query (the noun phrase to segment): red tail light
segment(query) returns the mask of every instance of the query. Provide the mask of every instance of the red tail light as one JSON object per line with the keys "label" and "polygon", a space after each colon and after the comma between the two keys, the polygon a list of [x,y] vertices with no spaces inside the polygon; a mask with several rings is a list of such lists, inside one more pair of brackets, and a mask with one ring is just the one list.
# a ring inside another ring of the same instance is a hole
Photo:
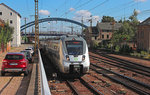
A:
{"label": "red tail light", "polygon": [[27,65],[26,61],[20,61],[21,64],[19,65],[22,67],[26,67]]}
{"label": "red tail light", "polygon": [[21,61],[21,64],[26,65],[26,61]]}
{"label": "red tail light", "polygon": [[3,65],[7,65],[8,63],[8,61],[7,60],[3,60],[3,63],[2,61]]}

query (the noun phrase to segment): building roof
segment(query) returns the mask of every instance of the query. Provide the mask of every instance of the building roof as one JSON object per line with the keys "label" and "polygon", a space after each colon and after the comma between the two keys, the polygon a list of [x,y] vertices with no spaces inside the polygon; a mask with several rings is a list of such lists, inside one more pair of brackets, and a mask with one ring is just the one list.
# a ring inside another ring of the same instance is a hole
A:
{"label": "building roof", "polygon": [[89,32],[94,36],[98,36],[99,33],[97,27],[95,26],[93,27],[92,28],[92,34],[90,31],[90,27],[87,27],[86,30],[85,28],[83,32],[87,32],[87,30],[89,34]]}
{"label": "building roof", "polygon": [[[97,27],[93,26],[92,29],[92,34],[97,34],[98,32],[98,31]],[[88,27],[84,30],[89,31],[90,31],[90,27]]]}
{"label": "building roof", "polygon": [[[112,30],[113,26],[113,24],[109,22],[104,22],[106,23],[97,23],[97,28],[99,28],[101,30]],[[114,26],[114,30],[118,30],[122,25],[121,23],[115,23]]]}
{"label": "building roof", "polygon": [[3,3],[0,4],[1,5],[2,5],[6,7],[15,13],[21,18],[21,15],[17,12],[8,6]]}
{"label": "building roof", "polygon": [[139,24],[140,25],[150,25],[150,17],[148,18]]}

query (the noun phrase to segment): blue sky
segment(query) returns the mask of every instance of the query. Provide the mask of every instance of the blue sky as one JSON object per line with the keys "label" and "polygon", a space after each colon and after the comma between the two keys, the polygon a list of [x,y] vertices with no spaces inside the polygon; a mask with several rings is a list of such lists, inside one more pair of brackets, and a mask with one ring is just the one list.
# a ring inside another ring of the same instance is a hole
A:
{"label": "blue sky", "polygon": [[[116,20],[120,20],[120,19],[125,17],[127,20],[129,16],[132,15],[134,8],[139,13],[138,18],[139,21],[142,21],[149,17],[150,13],[150,0],[39,0],[39,10],[40,18],[49,17],[47,16],[54,17],[63,17],[79,21],[81,21],[81,20],[83,16],[84,22],[85,24],[89,23],[86,21],[92,17],[90,17],[92,14],[93,23],[96,23],[96,21],[100,21],[103,15],[104,16],[111,16],[115,18]],[[22,22],[21,22],[23,25],[23,18],[26,17],[28,18],[28,22],[32,20],[34,20],[34,0],[0,0],[0,3],[4,3],[21,14],[22,18]]]}

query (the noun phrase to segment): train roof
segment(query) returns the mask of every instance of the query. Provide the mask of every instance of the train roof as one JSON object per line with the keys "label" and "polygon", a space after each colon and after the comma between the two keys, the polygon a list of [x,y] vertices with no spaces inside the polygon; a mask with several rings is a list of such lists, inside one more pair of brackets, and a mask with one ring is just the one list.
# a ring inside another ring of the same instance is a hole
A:
{"label": "train roof", "polygon": [[62,35],[61,40],[65,41],[68,40],[84,40],[81,36],[75,35],[68,35],[67,36],[63,36]]}

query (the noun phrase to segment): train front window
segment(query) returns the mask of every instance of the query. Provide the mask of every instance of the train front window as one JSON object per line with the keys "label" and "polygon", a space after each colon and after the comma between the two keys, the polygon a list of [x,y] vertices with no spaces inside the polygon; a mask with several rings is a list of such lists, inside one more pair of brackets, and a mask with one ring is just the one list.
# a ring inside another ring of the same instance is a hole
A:
{"label": "train front window", "polygon": [[65,42],[66,44],[67,51],[69,55],[82,55],[83,53],[83,42],[81,41],[67,41]]}

